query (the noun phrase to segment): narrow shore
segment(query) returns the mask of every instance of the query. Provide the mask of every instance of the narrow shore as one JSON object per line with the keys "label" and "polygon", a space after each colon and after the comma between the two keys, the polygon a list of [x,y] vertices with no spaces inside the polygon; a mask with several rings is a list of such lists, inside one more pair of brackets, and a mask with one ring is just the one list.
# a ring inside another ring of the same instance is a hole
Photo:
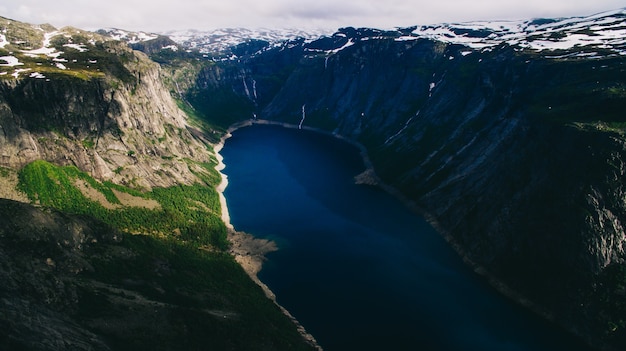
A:
{"label": "narrow shore", "polygon": [[287,309],[277,303],[275,295],[267,285],[258,278],[258,274],[262,268],[266,253],[278,250],[275,242],[269,240],[256,238],[253,236],[244,232],[236,231],[234,227],[230,221],[230,217],[224,192],[228,184],[227,175],[221,172],[225,167],[223,161],[223,157],[219,153],[223,148],[226,140],[232,136],[231,133],[240,128],[252,125],[254,121],[246,121],[230,126],[218,144],[213,147],[218,164],[215,168],[221,176],[221,183],[216,187],[219,197],[221,212],[221,218],[225,224],[228,230],[228,239],[231,244],[230,252],[248,275],[255,283],[261,287],[267,297],[274,302],[285,315],[294,323],[298,331],[306,341],[319,351],[323,350],[315,339]]}

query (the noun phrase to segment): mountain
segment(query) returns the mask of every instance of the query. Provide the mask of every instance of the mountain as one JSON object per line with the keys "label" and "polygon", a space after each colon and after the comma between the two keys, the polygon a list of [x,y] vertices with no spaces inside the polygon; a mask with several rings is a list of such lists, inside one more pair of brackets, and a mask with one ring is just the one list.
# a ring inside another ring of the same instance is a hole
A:
{"label": "mountain", "polygon": [[625,220],[624,189],[626,78],[624,50],[626,10],[617,10],[582,18],[509,22],[479,22],[382,30],[367,28],[343,28],[332,35],[315,40],[292,40],[260,50],[241,51],[234,59],[211,62],[202,68],[183,96],[206,119],[225,126],[240,121],[268,120],[304,128],[322,129],[364,145],[382,185],[405,200],[407,204],[426,216],[475,270],[506,294],[586,339],[591,344],[603,349],[621,349],[626,343],[624,297]]}
{"label": "mountain", "polygon": [[[47,25],[34,26],[0,18],[0,159],[3,196],[55,208],[46,223],[97,223],[109,233],[118,233],[124,240],[109,242],[110,234],[88,234],[106,245],[79,255],[95,268],[95,275],[75,271],[78,281],[69,280],[68,272],[44,271],[70,287],[88,287],[67,299],[32,289],[15,306],[37,305],[36,314],[70,321],[78,344],[95,337],[109,347],[108,335],[118,343],[131,338],[121,330],[112,331],[97,321],[101,312],[82,309],[91,297],[120,302],[112,296],[131,296],[168,305],[167,319],[184,322],[179,335],[194,335],[194,319],[216,326],[215,341],[234,348],[242,330],[260,320],[266,331],[245,335],[265,349],[311,348],[294,334],[296,327],[275,315],[277,309],[249,285],[227,251],[226,228],[219,215],[217,156],[210,150],[230,125],[261,120],[326,131],[363,145],[374,169],[357,178],[384,187],[427,218],[475,271],[508,296],[563,327],[599,350],[622,350],[626,344],[626,266],[625,261],[626,87],[626,9],[577,18],[447,24],[385,30],[347,27],[323,36],[281,31],[266,33],[234,29],[208,33],[188,31],[170,36],[112,30],[91,33],[69,28],[57,29]],[[12,237],[13,229],[3,233],[3,265],[15,282],[0,292],[5,300],[18,299],[21,286],[36,286],[41,279],[29,280],[32,267],[19,262],[58,262],[58,256],[42,255]],[[186,253],[196,262],[214,261],[211,271],[223,272],[201,297],[193,294],[193,285],[177,289],[171,267],[189,278]],[[23,205],[4,203],[4,218],[27,212],[19,224],[48,216]],[[63,242],[65,231],[41,232],[41,239],[30,239],[52,249]],[[208,311],[228,311],[226,315],[249,316],[217,323]],[[8,317],[2,320],[3,330],[22,330]],[[28,338],[12,332],[6,341],[28,343]],[[28,233],[13,223],[19,239]],[[78,301],[71,313],[61,307]],[[21,308],[19,313],[32,313],[33,309]],[[128,306],[117,304],[116,314]],[[159,330],[155,326],[142,341]],[[100,257],[92,252],[114,252]],[[153,256],[146,247],[158,247]],[[283,333],[291,339],[274,338]]]}
{"label": "mountain", "polygon": [[265,42],[268,46],[279,44],[285,41],[302,39],[311,40],[330,34],[328,31],[322,30],[282,29],[259,29],[235,28],[225,28],[207,31],[187,30],[189,31],[167,31],[162,34],[167,36],[188,50],[197,51],[203,54],[213,54],[228,53],[232,48],[244,43],[251,41]]}
{"label": "mountain", "polygon": [[132,50],[125,42],[69,27],[58,29],[48,25],[31,25],[0,17],[0,198],[0,231],[0,350],[89,350],[260,349],[265,350],[314,349],[291,320],[244,271],[234,258],[253,259],[254,251],[239,243],[232,252],[227,238],[242,236],[229,230],[221,217],[222,208],[216,188],[222,180],[215,168],[218,162],[212,148],[222,134],[182,111],[185,103],[175,101],[163,81],[170,79],[168,73],[142,52]]}
{"label": "mountain", "polygon": [[307,40],[311,41],[332,33],[327,30],[305,30],[292,28],[278,29],[223,28],[212,30],[185,30],[167,31],[160,33],[132,32],[119,29],[110,28],[98,30],[98,33],[116,40],[127,42],[135,49],[146,52],[140,45],[150,45],[159,50],[178,50],[179,47],[185,51],[199,53],[206,58],[221,59],[236,58],[235,49],[239,46],[254,43],[263,48],[279,45],[287,41]]}

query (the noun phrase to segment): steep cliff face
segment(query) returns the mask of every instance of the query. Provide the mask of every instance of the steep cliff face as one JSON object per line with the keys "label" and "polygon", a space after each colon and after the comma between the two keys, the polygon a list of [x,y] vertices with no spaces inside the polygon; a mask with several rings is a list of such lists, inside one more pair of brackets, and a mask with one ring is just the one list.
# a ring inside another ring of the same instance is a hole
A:
{"label": "steep cliff face", "polygon": [[209,161],[206,146],[194,136],[184,113],[180,110],[163,84],[162,72],[159,66],[142,53],[133,51],[123,43],[106,40],[92,33],[65,29],[46,33],[35,54],[32,50],[14,56],[22,65],[0,67],[6,73],[0,81],[0,165],[17,168],[37,159],[45,159],[63,165],[72,164],[102,180],[109,180],[142,188],[193,183],[196,179],[184,159],[191,158],[201,162]]}
{"label": "steep cliff face", "polygon": [[[558,51],[524,50],[507,42],[477,50],[466,45],[421,38],[405,39],[406,33],[347,28],[328,38],[271,49],[207,68],[208,74],[200,75],[194,95],[202,95],[202,90],[211,87],[204,106],[210,106],[215,90],[247,101],[248,109],[238,114],[237,118],[259,118],[324,129],[364,144],[380,178],[402,194],[407,201],[427,215],[466,259],[491,277],[534,302],[538,309],[584,336],[594,344],[609,348],[624,341],[624,312],[622,303],[610,317],[603,313],[621,296],[615,284],[624,284],[615,275],[603,276],[624,263],[626,205],[624,201],[624,161],[626,157],[624,123],[626,67],[623,57],[610,50],[590,55],[587,49],[578,46]],[[216,78],[219,70],[237,71],[242,74]],[[203,109],[208,117],[222,118]],[[269,62],[276,64],[268,71]]]}

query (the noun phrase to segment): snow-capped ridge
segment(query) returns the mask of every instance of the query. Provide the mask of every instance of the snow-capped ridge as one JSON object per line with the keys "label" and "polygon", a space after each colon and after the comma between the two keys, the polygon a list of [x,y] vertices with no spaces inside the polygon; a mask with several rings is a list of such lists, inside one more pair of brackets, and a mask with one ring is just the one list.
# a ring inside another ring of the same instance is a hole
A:
{"label": "snow-capped ridge", "polygon": [[150,33],[142,31],[136,32],[115,28],[106,28],[96,31],[100,34],[108,37],[115,40],[127,42],[130,44],[134,44],[147,41],[156,39],[159,35],[154,33]]}
{"label": "snow-capped ridge", "polygon": [[241,28],[221,28],[223,29],[208,30],[204,31],[191,29],[189,30],[167,31],[160,34],[167,36],[175,42],[187,50],[196,51],[205,54],[230,54],[231,48],[250,41],[262,41],[267,42],[269,46],[281,45],[288,41],[302,39],[309,41],[317,39],[325,35],[331,34],[331,32],[324,30],[282,29],[275,29],[259,28],[255,29]]}
{"label": "snow-capped ridge", "polygon": [[620,9],[596,14],[590,16],[555,19],[539,19],[515,21],[481,21],[462,23],[455,23],[418,27],[408,36],[401,37],[402,40],[425,38],[453,44],[459,44],[474,49],[479,49],[491,48],[503,44],[536,51],[546,51],[579,49],[590,47],[611,50],[618,54],[626,54],[626,9]]}
{"label": "snow-capped ridge", "polygon": [[392,39],[396,41],[429,40],[465,46],[469,49],[462,52],[463,57],[474,51],[490,50],[501,45],[513,46],[518,50],[529,50],[542,53],[551,58],[594,58],[600,56],[599,51],[616,55],[626,55],[626,8],[595,14],[590,16],[552,19],[538,19],[511,21],[478,21],[459,23],[448,23],[382,30],[366,28],[342,28],[331,36],[326,37],[308,45],[307,51],[332,55],[352,45],[358,41],[385,39]]}

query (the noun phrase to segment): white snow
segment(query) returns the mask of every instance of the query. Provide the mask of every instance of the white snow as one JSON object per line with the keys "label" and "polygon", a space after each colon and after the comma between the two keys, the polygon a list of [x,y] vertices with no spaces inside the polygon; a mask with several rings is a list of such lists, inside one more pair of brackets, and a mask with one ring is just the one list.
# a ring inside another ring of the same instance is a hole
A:
{"label": "white snow", "polygon": [[341,47],[333,50],[328,51],[329,54],[335,54],[355,44],[355,42],[351,37],[348,42]]}
{"label": "white snow", "polygon": [[[536,51],[575,50],[591,46],[608,49],[620,54],[626,51],[626,9],[620,9],[591,16],[570,18],[549,22],[539,25],[535,24],[531,21],[500,21],[457,23],[418,27],[413,31],[411,36],[401,36],[398,40],[413,40],[424,38],[452,44],[460,44],[472,49],[481,50],[495,47],[504,43],[522,48]],[[470,51],[462,51],[462,55],[468,55]]]}
{"label": "white snow", "polygon": [[29,71],[32,69],[17,69],[13,72],[12,76],[16,79],[18,79],[20,74],[20,73]]}
{"label": "white snow", "polygon": [[3,48],[8,44],[10,43],[8,42],[5,35],[4,34],[0,34],[0,48]]}
{"label": "white snow", "polygon": [[69,43],[71,44],[65,44],[62,46],[67,47],[68,47],[76,50],[82,53],[83,52],[89,51],[84,44],[75,44]]}
{"label": "white snow", "polygon": [[66,66],[61,63],[56,63],[56,65],[55,63],[56,67],[62,70],[66,70],[67,68]]}
{"label": "white snow", "polygon": [[178,47],[175,45],[170,45],[162,47],[162,50],[164,50],[168,49],[175,52],[178,51]]}
{"label": "white snow", "polygon": [[110,38],[120,41],[126,41],[129,43],[133,44],[146,41],[152,40],[158,38],[158,34],[154,34],[142,32],[132,32],[114,28],[109,28],[104,30]]}
{"label": "white snow", "polygon": [[294,28],[272,29],[260,28],[256,29],[238,28],[223,28],[214,30],[204,31],[193,30],[171,31],[160,33],[167,36],[175,42],[187,49],[196,50],[204,54],[218,54],[228,52],[230,48],[242,43],[252,40],[259,40],[268,42],[270,47],[281,47],[287,42],[301,38],[308,42],[317,39],[322,36],[332,34],[331,31],[318,29],[302,29]]}
{"label": "white snow", "polygon": [[34,72],[30,74],[29,77],[34,78],[40,79],[47,78],[44,75],[38,72]]}
{"label": "white snow", "polygon": [[0,63],[0,66],[7,66],[11,67],[21,65],[23,65],[23,63],[19,62],[19,61],[16,57],[12,56],[2,56],[1,58],[0,56],[0,61],[4,61],[8,62],[6,64],[2,63]]}
{"label": "white snow", "polygon": [[51,57],[55,57],[59,55],[57,50],[53,47],[50,47],[50,42],[53,37],[62,33],[58,31],[52,31],[54,32],[44,33],[44,39],[42,47],[38,49],[32,50],[27,50],[21,51],[25,54],[31,57],[41,55],[45,55]]}

